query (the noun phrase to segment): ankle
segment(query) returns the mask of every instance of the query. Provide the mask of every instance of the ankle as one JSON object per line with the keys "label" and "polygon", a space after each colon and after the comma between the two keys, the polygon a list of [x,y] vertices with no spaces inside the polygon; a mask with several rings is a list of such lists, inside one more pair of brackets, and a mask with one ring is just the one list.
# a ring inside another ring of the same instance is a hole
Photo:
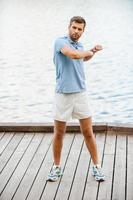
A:
{"label": "ankle", "polygon": [[54,164],[53,167],[54,168],[60,167],[60,165],[58,165]]}
{"label": "ankle", "polygon": [[99,168],[101,168],[101,166],[98,162],[98,164],[94,164],[93,166]]}

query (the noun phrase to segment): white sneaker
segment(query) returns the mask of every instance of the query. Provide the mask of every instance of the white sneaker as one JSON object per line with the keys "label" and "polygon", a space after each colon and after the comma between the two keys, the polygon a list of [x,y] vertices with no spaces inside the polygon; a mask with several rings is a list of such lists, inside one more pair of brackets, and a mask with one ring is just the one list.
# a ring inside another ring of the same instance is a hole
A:
{"label": "white sneaker", "polygon": [[101,180],[101,182],[104,181],[105,181],[105,177],[100,166],[96,165],[95,164],[92,168],[92,174],[95,178],[95,180],[100,182]]}
{"label": "white sneaker", "polygon": [[54,165],[51,170],[49,174],[48,175],[47,181],[49,181],[53,182],[58,180],[60,176],[62,176],[63,175],[61,169],[62,168]]}

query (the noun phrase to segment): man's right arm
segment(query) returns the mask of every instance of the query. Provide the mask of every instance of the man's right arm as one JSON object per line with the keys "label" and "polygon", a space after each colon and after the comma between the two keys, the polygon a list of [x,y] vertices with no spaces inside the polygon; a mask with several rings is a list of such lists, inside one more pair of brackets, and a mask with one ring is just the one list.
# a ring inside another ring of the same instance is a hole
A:
{"label": "man's right arm", "polygon": [[62,50],[60,50],[62,54],[63,54],[68,57],[72,59],[85,59],[86,57],[90,57],[90,58],[95,54],[90,50],[86,51],[76,50],[73,49],[68,46],[64,46],[64,47],[60,49]]}

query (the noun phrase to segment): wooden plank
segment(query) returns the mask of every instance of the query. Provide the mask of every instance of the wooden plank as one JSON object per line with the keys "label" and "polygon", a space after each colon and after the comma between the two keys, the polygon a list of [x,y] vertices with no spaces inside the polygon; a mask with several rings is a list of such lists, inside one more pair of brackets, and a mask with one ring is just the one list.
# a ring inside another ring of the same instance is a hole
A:
{"label": "wooden plank", "polygon": [[4,169],[0,175],[0,195],[4,189],[6,186],[6,185],[9,181],[12,175],[17,167],[17,166],[21,160],[27,149],[33,137],[33,134],[25,134],[25,135],[21,141],[21,142],[15,152],[12,157],[9,161]]}
{"label": "wooden plank", "polygon": [[43,137],[43,134],[36,134],[31,143],[28,149],[27,150],[26,154],[25,154],[17,167],[10,180],[6,186],[6,187],[1,195],[1,199],[2,198],[5,200],[13,199],[12,198],[17,189],[25,174],[34,156],[35,152],[36,152]]}
{"label": "wooden plank", "polygon": [[[33,122],[29,123],[24,122],[18,123],[10,122],[12,123],[6,122],[2,122],[4,123],[0,123],[0,132],[38,132],[49,133],[53,133],[53,126],[54,126],[53,122],[46,123],[46,122],[41,123],[37,123]],[[99,132],[97,133],[111,131],[119,133],[124,133],[124,132],[129,134],[133,134],[133,124],[114,123],[97,122],[93,123],[93,128],[94,132]],[[75,133],[80,133],[80,127],[78,122],[69,122],[67,126],[67,130],[66,131],[70,133],[70,132]]]}
{"label": "wooden plank", "polygon": [[4,132],[0,132],[0,140],[1,140],[5,133]]}
{"label": "wooden plank", "polygon": [[112,134],[114,135],[107,134],[105,147],[103,163],[103,167],[106,178],[106,181],[102,183],[99,184],[99,188],[98,197],[97,199],[99,200],[103,199],[101,200],[110,200],[111,198],[112,181],[113,175],[114,158],[115,153],[115,149],[116,135]]}
{"label": "wooden plank", "polygon": [[[33,122],[29,123],[16,123],[12,122],[10,123],[6,123],[2,122],[4,123],[0,123],[0,132],[38,132],[49,133],[53,133],[54,126],[53,122],[45,123],[37,123]],[[67,125],[67,127],[66,132],[70,133],[80,133],[80,126],[78,122],[69,122]],[[100,122],[102,123],[93,123],[93,128],[94,132],[106,132],[107,128],[107,123],[106,123]],[[131,130],[133,129],[131,128],[130,128]]]}
{"label": "wooden plank", "polygon": [[129,134],[133,134],[133,124],[128,124],[124,123],[126,124],[116,123],[108,123],[107,126],[107,131],[110,132],[111,131],[112,132],[116,132],[116,134],[122,134],[126,135]]}
{"label": "wooden plank", "polygon": [[0,158],[0,174],[4,168],[9,160],[10,158],[11,160],[11,157],[19,144],[21,140],[24,135],[24,133],[20,133],[22,134],[15,134],[14,136],[7,147],[3,153]]}
{"label": "wooden plank", "polygon": [[[32,187],[28,197],[27,196],[27,200],[40,199],[40,195],[41,197],[44,191],[44,195],[48,193],[48,195],[54,196],[58,186],[59,182],[60,181],[54,182],[56,183],[51,183],[46,181],[47,177],[48,174],[53,164],[52,151],[52,146],[51,146],[48,152],[40,170]],[[72,134],[66,134],[64,139],[62,153],[61,160],[61,164],[63,170],[69,151],[73,141],[74,135]],[[50,187],[50,195],[48,192],[49,190]],[[48,198],[49,197],[45,198],[48,199]]]}
{"label": "wooden plank", "polygon": [[13,196],[13,200],[22,200],[26,199],[26,197],[37,175],[41,165],[42,165],[43,160],[44,160],[48,149],[51,143],[52,138],[52,134],[46,134],[40,146],[39,147],[39,148],[34,157],[34,158],[31,163],[21,183],[14,197]]}
{"label": "wooden plank", "polygon": [[3,139],[0,140],[0,155],[1,155],[6,147],[7,146],[14,135],[14,133],[7,133],[3,135],[5,136],[1,138]]}
{"label": "wooden plank", "polygon": [[[98,182],[96,181],[95,180],[93,176],[92,177],[92,172],[90,168],[89,170],[87,180],[85,187],[85,190],[83,198],[85,200],[95,200],[97,195],[98,187]],[[99,158],[100,162],[102,162],[103,155],[105,138],[105,134],[96,134],[96,138],[98,150]],[[91,164],[92,166],[92,161]]]}
{"label": "wooden plank", "polygon": [[[83,143],[83,136],[80,134],[76,134],[73,145],[72,146],[69,157],[68,156],[68,160],[65,167],[64,174],[61,180],[61,183],[60,184],[57,192],[56,199],[60,199],[67,200],[69,198],[69,194],[71,187],[73,179],[77,165],[77,163],[80,153]],[[42,200],[46,199],[46,195],[45,197],[43,196]],[[49,191],[50,193],[50,190]]]}
{"label": "wooden plank", "polygon": [[124,135],[118,135],[117,138],[117,143],[116,154],[114,174],[113,192],[112,199],[116,199],[125,200],[125,185],[126,169],[126,136]]}
{"label": "wooden plank", "polygon": [[127,157],[127,198],[125,199],[129,200],[133,200],[133,135],[129,135],[128,138],[128,147],[127,154],[128,152]]}
{"label": "wooden plank", "polygon": [[88,166],[90,162],[90,155],[87,148],[85,143],[84,143],[80,157],[76,172],[72,187],[69,199],[74,200],[72,199],[80,200],[82,199],[83,191],[84,191],[84,187],[86,179],[86,175],[88,170]]}

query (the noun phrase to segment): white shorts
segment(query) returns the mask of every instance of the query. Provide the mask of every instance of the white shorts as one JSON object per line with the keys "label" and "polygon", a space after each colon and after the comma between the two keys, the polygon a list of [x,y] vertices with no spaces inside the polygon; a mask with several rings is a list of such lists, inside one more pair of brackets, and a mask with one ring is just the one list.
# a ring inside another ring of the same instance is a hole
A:
{"label": "white shorts", "polygon": [[91,112],[91,107],[86,91],[78,93],[65,94],[61,93],[55,93],[54,111],[54,118],[55,120],[67,122],[71,117],[77,119],[84,119],[90,117],[91,117],[92,113]]}

